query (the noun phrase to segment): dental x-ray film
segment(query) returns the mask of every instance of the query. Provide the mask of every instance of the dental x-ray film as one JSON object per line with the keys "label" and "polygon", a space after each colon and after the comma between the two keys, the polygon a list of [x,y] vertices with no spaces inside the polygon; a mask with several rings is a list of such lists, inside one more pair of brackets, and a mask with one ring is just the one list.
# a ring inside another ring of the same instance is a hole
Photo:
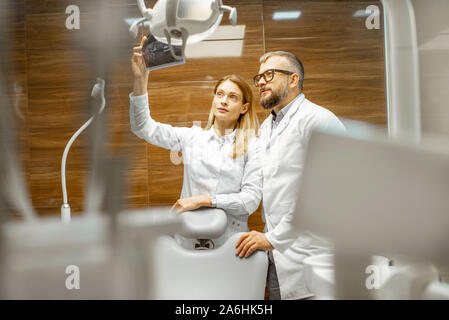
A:
{"label": "dental x-ray film", "polygon": [[182,51],[182,46],[172,45],[175,54],[179,56],[183,56],[183,60],[177,60],[171,53],[169,45],[159,41],[150,33],[149,33],[145,42],[142,48],[142,51],[144,59],[144,65],[146,69],[153,70],[184,64],[185,62],[185,58]]}

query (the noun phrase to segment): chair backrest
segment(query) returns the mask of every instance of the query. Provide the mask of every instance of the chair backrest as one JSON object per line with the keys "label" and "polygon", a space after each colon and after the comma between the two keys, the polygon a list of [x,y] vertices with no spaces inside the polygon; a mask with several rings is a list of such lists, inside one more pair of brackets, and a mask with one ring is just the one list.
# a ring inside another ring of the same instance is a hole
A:
{"label": "chair backrest", "polygon": [[227,224],[227,218],[226,214],[222,209],[212,208],[201,208],[194,211],[187,211],[179,215],[182,221],[182,227],[179,233],[181,236],[191,239],[212,239],[220,237],[225,231]]}
{"label": "chair backrest", "polygon": [[151,288],[150,299],[186,299],[201,300],[205,299],[216,300],[239,300],[264,299],[268,261],[266,251],[257,251],[248,258],[240,258],[235,255],[235,243],[243,233],[233,234],[220,248],[212,250],[188,250],[181,247],[177,244],[176,240],[168,236],[161,236],[156,239],[150,259],[150,266],[152,266]]}

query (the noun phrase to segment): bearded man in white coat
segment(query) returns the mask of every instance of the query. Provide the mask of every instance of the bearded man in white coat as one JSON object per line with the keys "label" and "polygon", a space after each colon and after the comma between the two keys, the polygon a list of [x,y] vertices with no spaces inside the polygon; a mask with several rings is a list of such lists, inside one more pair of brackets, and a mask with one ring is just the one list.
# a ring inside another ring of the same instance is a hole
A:
{"label": "bearded man in white coat", "polygon": [[318,127],[334,130],[345,130],[343,125],[332,112],[307,100],[302,92],[304,77],[304,69],[301,61],[292,53],[281,51],[265,53],[260,59],[259,74],[254,77],[255,85],[260,89],[260,103],[263,108],[271,110],[271,114],[262,124],[260,130],[260,139],[262,155],[263,186],[262,215],[265,222],[265,232],[252,231],[243,235],[236,244],[236,254],[242,257],[248,257],[256,250],[264,250],[268,251],[269,265],[267,279],[268,290],[270,299],[301,299],[314,296],[306,286],[303,268],[303,260],[309,256],[329,252],[329,243],[308,231],[297,231],[292,227],[291,222],[295,209],[307,145],[312,130]]}

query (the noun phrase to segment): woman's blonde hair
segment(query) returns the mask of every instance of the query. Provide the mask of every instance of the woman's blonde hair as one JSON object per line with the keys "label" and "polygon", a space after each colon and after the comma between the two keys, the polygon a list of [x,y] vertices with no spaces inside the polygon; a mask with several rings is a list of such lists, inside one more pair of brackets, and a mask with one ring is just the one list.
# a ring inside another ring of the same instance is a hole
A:
{"label": "woman's blonde hair", "polygon": [[[238,86],[242,93],[242,103],[244,104],[248,103],[248,109],[245,114],[241,114],[235,127],[236,133],[233,149],[232,153],[230,155],[233,159],[244,155],[248,149],[248,144],[251,139],[257,135],[259,123],[256,113],[253,106],[253,95],[251,89],[245,80],[240,75],[231,74],[223,77],[217,82],[214,88],[214,94],[215,94],[220,84],[228,80],[232,82]],[[207,124],[204,130],[209,130],[214,123],[215,119],[213,112],[213,107],[212,105]]]}

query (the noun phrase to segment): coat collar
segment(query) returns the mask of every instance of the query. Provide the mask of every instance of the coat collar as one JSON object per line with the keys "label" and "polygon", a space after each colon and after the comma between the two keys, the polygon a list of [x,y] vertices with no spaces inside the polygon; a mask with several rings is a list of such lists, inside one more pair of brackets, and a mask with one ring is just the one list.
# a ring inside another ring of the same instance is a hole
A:
{"label": "coat collar", "polygon": [[234,141],[236,134],[236,130],[234,130],[230,133],[226,135],[221,138],[219,138],[216,134],[213,126],[208,130],[206,132],[206,137],[207,141],[214,139],[219,140],[217,141],[224,140],[230,142],[234,142]]}
{"label": "coat collar", "polygon": [[[303,93],[301,93],[290,102],[291,106],[279,125],[275,130],[277,135],[281,133],[288,125],[290,120],[293,116],[299,109],[301,105],[304,101],[305,97]],[[273,116],[270,112],[270,114],[265,120],[260,133],[261,137],[268,141],[271,139],[272,133],[272,126]]]}
{"label": "coat collar", "polygon": [[[305,97],[303,93],[301,93],[290,102],[290,106],[287,112],[284,116],[283,118],[276,129],[275,128],[275,132],[278,136],[288,125],[290,120],[293,116],[299,109],[301,105],[305,99]],[[270,135],[271,133],[271,121],[270,123]],[[271,116],[270,120],[272,121],[272,115],[269,116]]]}
{"label": "coat collar", "polygon": [[271,135],[272,126],[273,116],[270,112],[270,114],[266,119],[264,122],[263,131],[262,133],[261,131],[261,135],[264,134],[268,139]]}

